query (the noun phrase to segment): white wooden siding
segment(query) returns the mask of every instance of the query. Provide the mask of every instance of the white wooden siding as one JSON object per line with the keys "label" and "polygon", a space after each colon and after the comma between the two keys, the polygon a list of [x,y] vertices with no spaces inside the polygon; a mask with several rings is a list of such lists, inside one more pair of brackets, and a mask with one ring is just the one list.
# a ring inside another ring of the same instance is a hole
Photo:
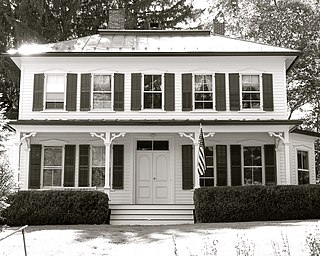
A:
{"label": "white wooden siding", "polygon": [[291,134],[290,137],[290,141],[291,143],[290,148],[290,152],[291,160],[290,158],[291,166],[290,165],[291,169],[292,178],[291,180],[292,184],[298,184],[298,176],[297,155],[297,150],[308,151],[309,169],[310,184],[315,184],[316,182],[316,173],[315,160],[314,143],[314,139],[313,137],[297,134]]}
{"label": "white wooden siding", "polygon": [[[89,57],[85,58],[57,57],[48,58],[42,57],[24,57],[22,61],[22,66],[19,119],[116,119],[165,119],[169,120],[173,118],[178,119],[230,119],[286,119],[287,115],[286,100],[286,88],[284,59],[281,57],[242,57],[130,57]],[[109,112],[96,112],[80,111],[80,73],[92,73],[90,72],[109,73],[125,73],[125,91],[124,95],[125,101],[125,111]],[[131,111],[131,73],[149,72],[165,72],[175,73],[175,112],[143,111]],[[228,73],[273,73],[274,89],[274,111],[229,111],[229,104]],[[33,92],[33,75],[36,73],[78,73],[78,84],[77,111],[68,112],[66,111],[48,111],[32,112]],[[206,111],[182,111],[181,76],[184,73],[226,73],[226,101],[227,111],[214,112]]]}

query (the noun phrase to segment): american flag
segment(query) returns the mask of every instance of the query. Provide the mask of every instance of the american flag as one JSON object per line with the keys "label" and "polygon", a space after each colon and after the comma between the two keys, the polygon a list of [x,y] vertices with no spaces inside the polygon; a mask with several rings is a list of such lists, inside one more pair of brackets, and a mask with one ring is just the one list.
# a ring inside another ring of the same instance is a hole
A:
{"label": "american flag", "polygon": [[203,133],[202,129],[202,125],[200,124],[199,142],[199,147],[198,160],[198,164],[197,168],[199,175],[203,175],[204,174],[206,170],[205,153],[205,146]]}

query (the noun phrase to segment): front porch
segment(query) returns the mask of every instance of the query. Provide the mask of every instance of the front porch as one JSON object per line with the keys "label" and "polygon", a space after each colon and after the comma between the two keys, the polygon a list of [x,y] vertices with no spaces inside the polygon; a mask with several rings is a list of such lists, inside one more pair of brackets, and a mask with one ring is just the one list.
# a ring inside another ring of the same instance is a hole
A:
{"label": "front porch", "polygon": [[[83,122],[77,126],[65,125],[73,122],[57,121],[51,125],[44,125],[47,123],[40,120],[38,125],[31,121],[24,125],[16,125],[16,152],[19,156],[15,166],[17,170],[16,180],[20,183],[20,189],[39,189],[88,188],[93,187],[109,194],[112,204],[188,204],[193,203],[193,189],[202,186],[225,186],[255,184],[271,185],[280,184],[297,184],[297,175],[290,170],[291,162],[295,160],[291,151],[290,135],[289,130],[294,126],[288,121],[202,121],[206,147],[207,173],[200,177],[196,171],[198,148],[199,127],[198,122],[175,123],[154,121],[145,125],[141,122],[129,122],[124,125],[104,125],[103,121],[87,125]],[[310,183],[314,183],[311,172]],[[251,159],[253,163],[247,163]]]}

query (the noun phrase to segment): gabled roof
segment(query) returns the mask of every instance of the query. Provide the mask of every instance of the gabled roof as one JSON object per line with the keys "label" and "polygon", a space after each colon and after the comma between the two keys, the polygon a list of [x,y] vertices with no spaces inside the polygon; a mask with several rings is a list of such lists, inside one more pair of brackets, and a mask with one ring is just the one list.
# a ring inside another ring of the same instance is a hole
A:
{"label": "gabled roof", "polygon": [[209,30],[99,30],[99,34],[92,35],[71,40],[61,42],[46,44],[27,44],[22,46],[17,50],[9,50],[7,54],[11,57],[34,56],[71,56],[75,57],[80,56],[286,56],[286,66],[288,69],[300,54],[300,51],[241,40],[223,36],[211,35]]}

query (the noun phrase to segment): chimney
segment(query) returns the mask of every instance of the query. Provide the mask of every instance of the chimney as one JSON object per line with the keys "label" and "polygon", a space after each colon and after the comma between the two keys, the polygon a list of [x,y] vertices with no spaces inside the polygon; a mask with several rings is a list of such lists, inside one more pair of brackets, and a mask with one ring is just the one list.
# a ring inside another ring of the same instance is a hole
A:
{"label": "chimney", "polygon": [[215,19],[214,18],[213,25],[213,33],[215,34],[224,36],[225,34],[225,23],[224,21],[220,22],[219,20]]}
{"label": "chimney", "polygon": [[109,16],[108,29],[113,30],[124,30],[125,28],[125,14],[124,9],[120,8],[122,9],[110,9],[109,12]]}
{"label": "chimney", "polygon": [[161,25],[160,22],[148,22],[148,29],[151,30],[160,30],[161,29]]}

